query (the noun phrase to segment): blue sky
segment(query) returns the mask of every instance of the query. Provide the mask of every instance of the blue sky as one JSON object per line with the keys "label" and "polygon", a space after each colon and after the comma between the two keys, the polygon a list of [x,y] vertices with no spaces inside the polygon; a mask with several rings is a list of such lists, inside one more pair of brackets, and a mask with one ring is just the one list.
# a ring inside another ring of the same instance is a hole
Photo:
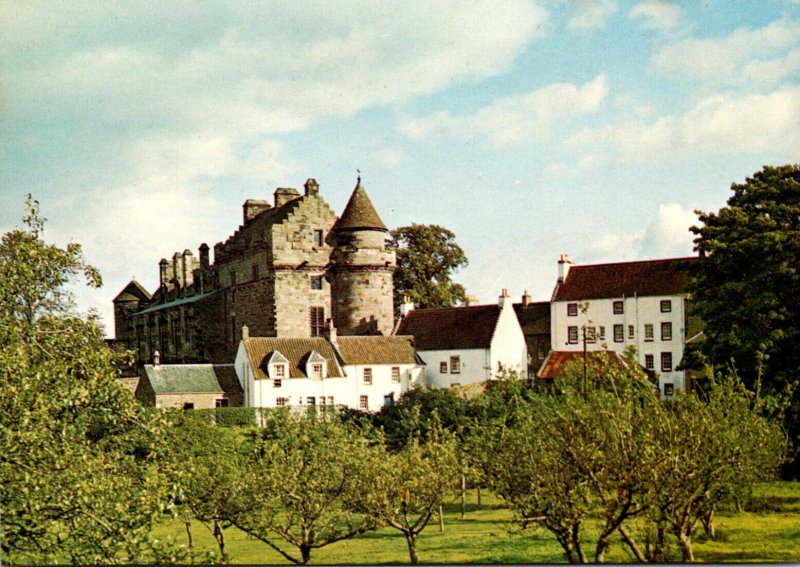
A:
{"label": "blue sky", "polygon": [[101,270],[106,284],[99,290],[76,289],[80,308],[99,310],[113,335],[111,300],[133,275],[151,291],[157,284],[159,258],[226,239],[241,223],[241,205],[246,198],[271,198],[276,186],[301,187],[308,177],[316,178],[327,201],[340,213],[361,169],[364,184],[387,227],[433,222],[453,230],[471,263],[455,277],[483,302],[493,302],[503,286],[516,298],[526,289],[539,301],[550,298],[559,254],[568,252],[578,264],[691,255],[694,209],[715,210],[725,204],[733,184],[765,166],[796,163],[800,154],[800,3],[796,0],[619,1],[613,0],[458,2],[213,2],[200,0],[114,3],[11,0],[0,5],[0,231],[19,227],[27,192],[40,201],[49,241],[82,243],[87,258]]}

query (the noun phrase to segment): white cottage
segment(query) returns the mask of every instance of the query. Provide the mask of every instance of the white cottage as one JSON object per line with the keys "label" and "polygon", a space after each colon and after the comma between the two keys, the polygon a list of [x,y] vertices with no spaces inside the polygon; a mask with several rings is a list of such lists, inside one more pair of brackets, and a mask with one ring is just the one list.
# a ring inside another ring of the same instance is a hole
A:
{"label": "white cottage", "polygon": [[244,392],[244,405],[251,407],[276,407],[345,406],[354,409],[377,411],[384,405],[393,403],[407,390],[424,379],[424,369],[414,350],[412,337],[394,336],[337,336],[327,338],[246,338],[241,341],[236,357],[235,368]]}
{"label": "white cottage", "polygon": [[427,382],[429,386],[443,388],[481,382],[493,379],[504,370],[515,371],[527,375],[527,350],[525,338],[507,290],[503,289],[497,305],[487,305],[434,309],[410,309],[405,305],[403,316],[397,327],[397,334],[412,335],[417,352],[426,365]]}
{"label": "white cottage", "polygon": [[667,398],[685,386],[685,372],[678,369],[683,357],[685,345],[692,333],[688,330],[687,297],[688,270],[695,257],[587,265],[574,265],[568,256],[562,255],[559,261],[558,281],[554,290],[551,303],[551,326],[552,348],[554,352],[582,352],[585,346],[587,351],[606,350],[620,352],[631,346],[636,348],[639,363],[648,370],[658,374],[661,393]]}

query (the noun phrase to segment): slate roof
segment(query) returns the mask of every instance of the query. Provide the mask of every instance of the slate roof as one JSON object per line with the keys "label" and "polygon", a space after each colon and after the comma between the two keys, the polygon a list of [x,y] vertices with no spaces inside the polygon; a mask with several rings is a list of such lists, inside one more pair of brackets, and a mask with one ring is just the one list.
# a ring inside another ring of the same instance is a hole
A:
{"label": "slate roof", "polygon": [[533,302],[525,305],[518,303],[513,304],[514,309],[521,327],[525,335],[550,334],[551,330],[551,311],[549,302]]}
{"label": "slate roof", "polygon": [[144,314],[182,305],[194,303],[211,295],[216,292],[210,293],[196,294],[163,303],[155,303],[135,313],[137,314]]}
{"label": "slate roof", "polygon": [[[540,379],[554,379],[562,374],[567,364],[572,361],[582,361],[583,354],[582,351],[551,351],[546,358],[537,374]],[[627,369],[629,364],[620,353],[613,351],[590,351],[586,353],[587,355],[587,365],[598,366],[603,363],[603,357],[607,356],[610,363],[621,369]]]}
{"label": "slate roof", "polygon": [[685,293],[689,277],[688,268],[692,262],[696,261],[695,257],[588,265],[576,265],[570,267],[564,282],[557,284],[552,297],[552,301],[565,301],[642,296],[656,296],[677,295]]}
{"label": "slate roof", "polygon": [[182,364],[178,365],[144,365],[145,378],[150,384],[156,394],[211,393],[241,394],[242,390],[233,365],[207,364]]}
{"label": "slate roof", "polygon": [[433,309],[416,309],[408,313],[400,322],[396,334],[401,335],[412,335],[417,351],[472,349],[485,349],[490,347],[501,309],[499,305],[482,305],[476,306]]}
{"label": "slate roof", "polygon": [[380,218],[359,180],[341,216],[334,225],[333,230],[346,230],[367,229],[387,231],[388,230]]}
{"label": "slate roof", "polygon": [[346,365],[393,364],[414,364],[418,362],[414,348],[414,338],[410,336],[340,336],[337,340],[337,349]]}
{"label": "slate roof", "polygon": [[343,375],[333,348],[330,342],[321,337],[307,338],[285,338],[259,337],[242,340],[256,379],[268,379],[266,368],[267,362],[276,350],[289,360],[289,378],[307,378],[305,371],[305,363],[313,351],[319,353],[327,363],[329,377],[342,377]]}
{"label": "slate roof", "polygon": [[151,295],[139,282],[134,279],[132,279],[118,295],[112,300],[113,302],[136,301],[148,301],[151,299]]}

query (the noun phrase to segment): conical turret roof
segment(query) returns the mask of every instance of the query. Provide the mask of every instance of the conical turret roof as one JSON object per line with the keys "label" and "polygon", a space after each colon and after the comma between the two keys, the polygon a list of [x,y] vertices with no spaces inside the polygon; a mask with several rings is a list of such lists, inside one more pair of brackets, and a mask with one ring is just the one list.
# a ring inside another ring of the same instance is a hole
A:
{"label": "conical turret roof", "polygon": [[333,231],[352,230],[359,230],[359,229],[388,231],[375,209],[362,185],[359,177],[357,184],[341,216],[333,227]]}

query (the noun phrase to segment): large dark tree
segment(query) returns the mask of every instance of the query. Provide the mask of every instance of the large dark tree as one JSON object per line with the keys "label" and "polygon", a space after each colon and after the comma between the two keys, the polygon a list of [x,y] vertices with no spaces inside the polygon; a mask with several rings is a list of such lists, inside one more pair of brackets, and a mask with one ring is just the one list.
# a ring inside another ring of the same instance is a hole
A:
{"label": "large dark tree", "polygon": [[[703,225],[691,229],[696,235],[695,246],[701,257],[695,268],[691,288],[695,307],[705,326],[705,337],[699,348],[711,364],[719,365],[733,364],[749,388],[781,389],[789,385],[800,385],[800,247],[800,164],[780,167],[765,167],[743,183],[732,185],[733,194],[725,207],[714,213],[697,212]],[[800,390],[796,387],[792,406],[786,416],[786,424],[795,446],[796,455],[793,465],[783,473],[788,476],[797,476],[800,472]]]}
{"label": "large dark tree", "polygon": [[388,244],[397,253],[397,269],[394,276],[394,308],[398,310],[404,296],[408,296],[418,308],[448,307],[465,303],[466,296],[465,289],[461,284],[453,283],[450,278],[456,271],[468,265],[468,260],[462,249],[455,241],[455,233],[437,225],[413,224],[409,226],[396,228],[390,232],[391,238]]}
{"label": "large dark tree", "polygon": [[778,385],[800,379],[800,300],[800,165],[788,165],[781,167],[766,167],[744,183],[732,185],[733,194],[725,206],[716,213],[697,212],[703,225],[690,228],[696,234],[695,247],[702,259],[697,263],[691,288],[694,304],[705,325],[704,352],[713,363],[724,364],[733,359],[746,384],[753,385],[759,376],[768,384]]}

